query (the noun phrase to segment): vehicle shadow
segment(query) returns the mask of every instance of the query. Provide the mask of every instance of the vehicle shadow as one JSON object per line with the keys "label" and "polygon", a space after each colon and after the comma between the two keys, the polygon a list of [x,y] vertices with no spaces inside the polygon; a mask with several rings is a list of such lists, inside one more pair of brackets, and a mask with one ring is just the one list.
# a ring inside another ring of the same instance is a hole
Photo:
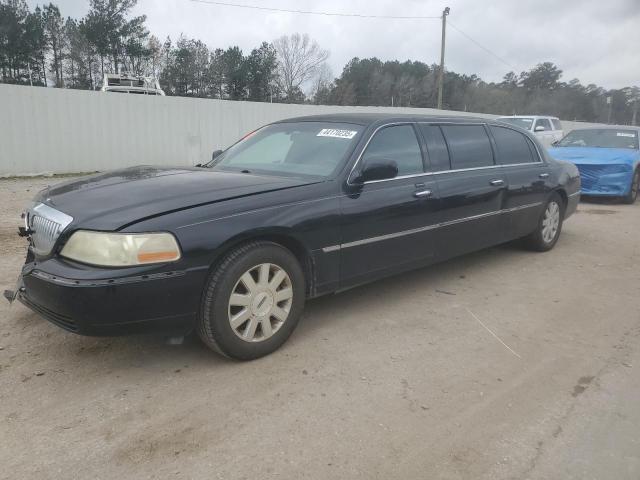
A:
{"label": "vehicle shadow", "polygon": [[591,196],[581,195],[580,199],[580,203],[592,204],[611,205],[623,205],[619,198],[615,197],[605,197]]}
{"label": "vehicle shadow", "polygon": [[50,358],[53,365],[63,366],[68,371],[92,364],[94,368],[109,374],[116,374],[120,371],[140,367],[171,371],[199,364],[217,365],[234,364],[232,360],[216,354],[203,345],[195,334],[186,335],[180,344],[169,344],[167,336],[160,334],[144,334],[115,337],[93,337],[77,335],[63,330],[21,305],[15,304],[10,315],[14,320],[22,338],[20,342],[24,347],[23,355],[30,356],[36,351],[40,358],[46,356]]}
{"label": "vehicle shadow", "polygon": [[518,240],[458,257],[422,268],[382,279],[358,286],[345,291],[311,300],[307,304],[304,316],[296,334],[301,335],[314,335],[314,331],[327,328],[328,324],[345,321],[344,317],[335,313],[347,310],[371,309],[373,304],[379,302],[403,305],[407,297],[418,295],[441,295],[454,299],[461,294],[455,286],[468,287],[462,283],[466,281],[468,273],[491,264],[509,262],[512,257],[526,254],[537,255],[537,253],[524,251]]}
{"label": "vehicle shadow", "polygon": [[[336,294],[324,296],[307,302],[305,312],[293,337],[277,354],[299,349],[298,342],[313,343],[319,340],[320,331],[329,331],[336,322],[349,321],[343,313],[364,311],[379,302],[403,305],[405,297],[424,294],[450,296],[453,300],[458,293],[452,286],[465,281],[465,274],[478,268],[497,263],[509,262],[512,257],[527,254],[516,241],[465,255],[440,263],[362,285]],[[118,337],[85,337],[65,332],[24,308],[17,319],[24,327],[39,331],[38,336],[44,336],[48,345],[41,347],[51,356],[68,367],[75,363],[90,364],[107,374],[114,374],[131,368],[142,367],[160,372],[171,372],[186,368],[230,367],[239,363],[212,352],[203,345],[194,333],[185,336],[182,345],[168,345],[165,336],[153,334]]]}

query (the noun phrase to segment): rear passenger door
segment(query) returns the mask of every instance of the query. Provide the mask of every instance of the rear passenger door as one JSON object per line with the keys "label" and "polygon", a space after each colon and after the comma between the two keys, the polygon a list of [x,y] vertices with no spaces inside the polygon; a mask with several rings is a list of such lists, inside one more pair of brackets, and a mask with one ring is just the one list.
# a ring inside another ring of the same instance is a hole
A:
{"label": "rear passenger door", "polygon": [[561,122],[557,119],[551,119],[551,122],[553,126],[553,142],[555,142],[561,140],[564,135]]}
{"label": "rear passenger door", "polygon": [[444,259],[500,243],[505,240],[507,223],[502,211],[508,186],[506,177],[494,161],[494,154],[490,138],[483,124],[420,124],[436,181],[440,198],[440,227],[437,232],[436,243],[439,258]]}
{"label": "rear passenger door", "polygon": [[496,145],[498,163],[502,165],[508,181],[508,186],[505,207],[508,211],[509,221],[509,234],[511,238],[516,238],[526,235],[535,229],[541,214],[541,210],[552,188],[550,167],[541,158],[536,146],[527,136],[516,130],[507,127],[491,125],[490,130]]}

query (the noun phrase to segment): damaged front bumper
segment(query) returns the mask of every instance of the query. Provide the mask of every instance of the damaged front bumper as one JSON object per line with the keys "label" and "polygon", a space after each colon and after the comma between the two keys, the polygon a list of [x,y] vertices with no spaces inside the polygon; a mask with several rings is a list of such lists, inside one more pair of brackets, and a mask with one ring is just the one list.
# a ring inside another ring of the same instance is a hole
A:
{"label": "damaged front bumper", "polygon": [[111,336],[153,332],[177,335],[185,334],[194,328],[203,284],[206,279],[207,269],[176,270],[155,272],[140,268],[123,271],[102,269],[95,269],[53,258],[40,262],[35,261],[30,253],[23,268],[15,291],[5,291],[5,297],[11,301],[15,299],[56,325],[68,331],[82,335],[101,336]]}

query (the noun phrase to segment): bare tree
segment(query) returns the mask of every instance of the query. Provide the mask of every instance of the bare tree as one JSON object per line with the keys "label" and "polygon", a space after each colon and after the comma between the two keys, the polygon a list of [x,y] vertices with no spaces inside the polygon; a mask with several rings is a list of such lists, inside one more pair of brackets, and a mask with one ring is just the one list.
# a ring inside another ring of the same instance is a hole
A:
{"label": "bare tree", "polygon": [[310,95],[314,104],[323,104],[328,102],[330,93],[332,86],[333,74],[331,69],[328,64],[324,63],[319,66],[317,71],[314,75]]}
{"label": "bare tree", "polygon": [[329,56],[329,52],[321,48],[318,43],[306,34],[295,33],[289,36],[283,36],[275,40],[273,44],[277,54],[278,66],[278,79],[281,89],[285,95],[286,100],[290,101],[295,98],[299,97],[302,85],[314,77]]}

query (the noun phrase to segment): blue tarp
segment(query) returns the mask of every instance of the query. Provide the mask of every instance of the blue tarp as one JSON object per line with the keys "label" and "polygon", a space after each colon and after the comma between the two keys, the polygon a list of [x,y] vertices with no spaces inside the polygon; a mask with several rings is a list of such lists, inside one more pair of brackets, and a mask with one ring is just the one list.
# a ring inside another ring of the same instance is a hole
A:
{"label": "blue tarp", "polygon": [[638,150],[615,148],[589,147],[558,147],[549,149],[549,154],[554,158],[574,163],[579,169],[581,177],[581,193],[585,195],[616,196],[624,196],[628,194],[631,186],[633,174],[640,162],[640,154]]}

